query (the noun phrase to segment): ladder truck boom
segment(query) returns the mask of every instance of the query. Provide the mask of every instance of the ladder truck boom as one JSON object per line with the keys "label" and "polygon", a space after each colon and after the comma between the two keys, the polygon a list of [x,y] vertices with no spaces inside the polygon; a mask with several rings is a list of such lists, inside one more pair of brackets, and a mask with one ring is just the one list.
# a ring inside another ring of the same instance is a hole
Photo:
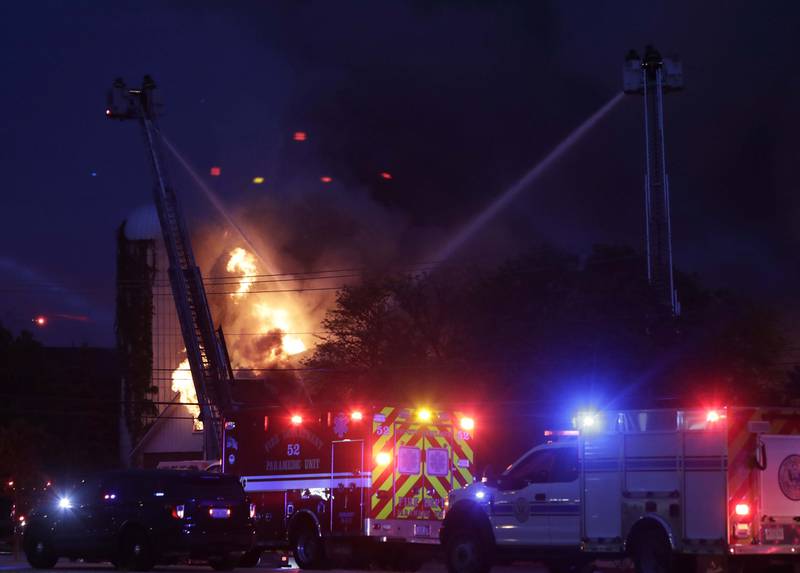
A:
{"label": "ladder truck boom", "polygon": [[165,168],[158,128],[155,121],[157,109],[154,96],[155,84],[149,76],[145,76],[141,88],[129,89],[121,79],[116,80],[108,96],[107,118],[123,120],[130,119],[137,120],[142,128],[155,179],[154,198],[170,266],[169,274],[174,300],[203,422],[205,455],[207,459],[218,459],[220,455],[220,413],[231,407],[230,385],[233,375],[221,330],[215,331],[200,271],[196,264],[187,229],[173,187],[169,184]]}

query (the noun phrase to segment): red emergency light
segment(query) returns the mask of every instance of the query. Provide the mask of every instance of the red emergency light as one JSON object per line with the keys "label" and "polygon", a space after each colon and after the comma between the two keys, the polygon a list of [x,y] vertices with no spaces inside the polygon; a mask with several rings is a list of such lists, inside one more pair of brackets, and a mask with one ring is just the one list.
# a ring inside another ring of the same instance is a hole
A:
{"label": "red emergency light", "polygon": [[217,166],[214,166],[210,168],[210,175],[215,177],[221,175],[221,168]]}
{"label": "red emergency light", "polygon": [[391,454],[388,452],[382,451],[375,456],[375,460],[378,466],[388,466],[391,462]]}
{"label": "red emergency light", "polygon": [[474,430],[475,426],[475,422],[473,418],[469,417],[463,417],[460,421],[460,425],[462,430],[466,431],[470,431]]}
{"label": "red emergency light", "polygon": [[353,411],[350,416],[352,421],[360,421],[364,418],[362,412],[358,411]]}
{"label": "red emergency light", "polygon": [[750,513],[750,509],[749,504],[745,503],[739,503],[735,505],[735,513],[737,516],[744,517],[748,516]]}
{"label": "red emergency light", "polygon": [[307,137],[307,133],[302,131],[298,131],[293,133],[293,140],[299,142],[306,141]]}
{"label": "red emergency light", "polygon": [[301,415],[296,414],[291,416],[291,423],[296,426],[302,424],[303,419]]}
{"label": "red emergency light", "polygon": [[381,172],[380,175],[383,179],[387,180],[391,180],[393,178],[391,174],[388,172]]}
{"label": "red emergency light", "polygon": [[332,182],[332,178],[329,176],[323,176],[319,178],[322,183],[330,183]]}

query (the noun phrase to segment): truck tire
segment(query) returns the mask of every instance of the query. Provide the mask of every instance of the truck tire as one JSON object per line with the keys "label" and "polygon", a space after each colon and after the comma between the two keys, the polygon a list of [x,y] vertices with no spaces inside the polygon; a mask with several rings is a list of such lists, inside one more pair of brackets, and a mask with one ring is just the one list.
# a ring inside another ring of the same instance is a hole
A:
{"label": "truck tire", "polygon": [[673,556],[669,541],[662,529],[655,527],[648,527],[637,534],[634,541],[632,554],[636,573],[672,573]]}
{"label": "truck tire", "polygon": [[129,527],[123,533],[119,546],[118,554],[115,560],[121,570],[140,571],[150,571],[155,565],[155,559],[152,545],[145,530],[139,527]]}
{"label": "truck tire", "polygon": [[34,569],[49,569],[54,567],[59,557],[55,553],[51,537],[47,533],[36,531],[29,531],[25,533],[23,544],[24,548],[24,552],[29,563]]}
{"label": "truck tire", "polygon": [[487,544],[476,531],[466,527],[462,527],[452,533],[447,541],[445,548],[445,557],[448,573],[489,573],[492,564]]}
{"label": "truck tire", "polygon": [[244,554],[241,558],[239,562],[239,567],[244,568],[251,568],[255,567],[259,564],[263,551],[260,549],[251,549]]}
{"label": "truck tire", "polygon": [[301,569],[315,570],[324,568],[326,564],[324,542],[313,526],[309,524],[303,524],[298,527],[292,546],[294,557],[297,564]]}
{"label": "truck tire", "polygon": [[238,562],[235,558],[229,555],[225,555],[209,559],[209,564],[212,569],[216,571],[229,571],[233,570],[237,566]]}

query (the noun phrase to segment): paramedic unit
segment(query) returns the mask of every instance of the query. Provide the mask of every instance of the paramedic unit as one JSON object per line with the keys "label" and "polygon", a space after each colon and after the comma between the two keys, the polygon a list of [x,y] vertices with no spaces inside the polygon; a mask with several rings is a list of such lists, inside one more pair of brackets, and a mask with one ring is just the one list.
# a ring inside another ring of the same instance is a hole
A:
{"label": "paramedic unit", "polygon": [[800,550],[800,409],[730,408],[719,410],[641,410],[578,415],[579,431],[551,434],[551,440],[528,451],[497,479],[489,479],[452,493],[441,534],[450,573],[478,573],[488,571],[494,561],[518,558],[544,560],[556,567],[630,556],[639,572],[711,570],[741,570],[777,562],[794,563]]}
{"label": "paramedic unit", "polygon": [[[452,411],[387,406],[381,408],[287,413],[276,410],[243,410],[225,422],[223,471],[241,476],[250,499],[256,504],[256,524],[259,549],[291,547],[299,567],[319,568],[334,558],[356,554],[367,555],[373,543],[392,543],[391,548],[401,548],[405,543],[438,544],[446,497],[450,490],[465,487],[473,482],[474,458],[472,447],[475,421],[466,415]],[[392,553],[383,546],[382,554]],[[409,552],[397,551],[398,556]]]}

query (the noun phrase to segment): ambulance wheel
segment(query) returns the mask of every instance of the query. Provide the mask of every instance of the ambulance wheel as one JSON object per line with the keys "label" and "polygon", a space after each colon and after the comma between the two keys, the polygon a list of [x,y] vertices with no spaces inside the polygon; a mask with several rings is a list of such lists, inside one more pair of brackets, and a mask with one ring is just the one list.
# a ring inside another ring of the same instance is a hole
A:
{"label": "ambulance wheel", "polygon": [[293,554],[298,566],[302,569],[321,569],[325,567],[325,552],[324,543],[322,539],[316,531],[314,527],[309,524],[305,524],[300,526],[295,536],[295,540],[293,544]]}
{"label": "ambulance wheel", "polygon": [[455,531],[448,539],[445,549],[445,557],[448,573],[488,573],[491,568],[491,561],[486,543],[477,532],[467,528],[462,528]]}
{"label": "ambulance wheel", "polygon": [[633,547],[633,559],[636,573],[671,573],[673,557],[669,541],[664,532],[659,527],[647,527],[636,535]]}

